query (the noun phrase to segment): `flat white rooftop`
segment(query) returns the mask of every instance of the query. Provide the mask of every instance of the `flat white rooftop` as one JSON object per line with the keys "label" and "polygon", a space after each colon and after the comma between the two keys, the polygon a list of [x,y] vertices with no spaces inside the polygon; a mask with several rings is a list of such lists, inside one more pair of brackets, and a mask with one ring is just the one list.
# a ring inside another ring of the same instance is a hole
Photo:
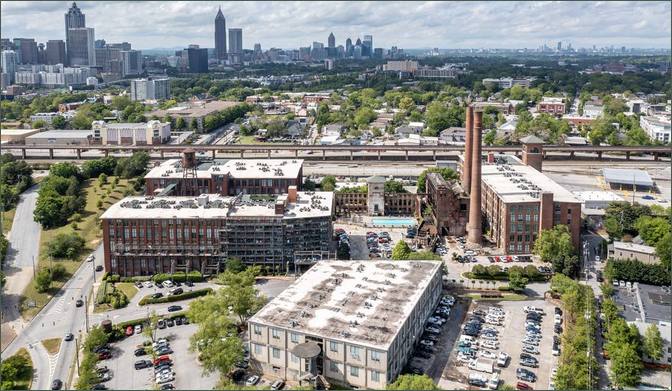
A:
{"label": "flat white rooftop", "polygon": [[645,245],[637,244],[630,242],[614,241],[613,244],[614,249],[635,252],[644,254],[655,255],[655,247]]}
{"label": "flat white rooftop", "polygon": [[222,196],[218,194],[208,194],[195,197],[179,197],[173,196],[159,197],[145,196],[127,197],[114,204],[103,213],[101,219],[209,219],[237,217],[280,217],[287,219],[331,216],[332,212],[333,198],[333,192],[297,192],[297,201],[293,203],[286,203],[283,214],[275,214],[275,203],[286,199],[287,195],[275,196],[255,196],[251,195],[227,196]]}
{"label": "flat white rooftop", "polygon": [[579,200],[584,201],[593,201],[616,202],[620,202],[625,200],[622,197],[615,193],[608,191],[577,191],[573,193]]}
{"label": "flat white rooftop", "polygon": [[[561,186],[544,174],[527,165],[521,164],[482,164],[482,182],[488,186],[507,203],[526,202],[534,202],[540,200],[540,193],[545,192],[549,192],[554,193],[554,202],[573,202],[580,203],[581,201],[568,190]],[[506,159],[509,161],[516,163],[518,159]]]}
{"label": "flat white rooftop", "polygon": [[289,287],[251,318],[250,322],[273,327],[278,327],[324,338],[343,341],[379,349],[388,348],[433,278],[440,270],[441,263],[433,261],[370,261],[320,261],[305,273]]}
{"label": "flat white rooftop", "polygon": [[[300,159],[233,159],[231,160],[217,160],[199,163],[196,172],[197,178],[210,178],[217,175],[229,175],[234,178],[241,179],[279,179],[286,178],[288,179],[297,178],[304,162]],[[170,159],[151,169],[145,178],[157,179],[164,178],[183,178],[183,174],[182,163],[180,159]]]}

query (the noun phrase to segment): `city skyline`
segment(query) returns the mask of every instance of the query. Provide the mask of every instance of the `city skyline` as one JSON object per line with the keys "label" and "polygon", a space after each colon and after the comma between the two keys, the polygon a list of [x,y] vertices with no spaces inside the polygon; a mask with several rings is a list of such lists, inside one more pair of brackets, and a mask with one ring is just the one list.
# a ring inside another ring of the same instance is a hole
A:
{"label": "city skyline", "polygon": [[[341,2],[315,3],[310,7],[299,7],[302,3],[242,2],[150,2],[132,3],[126,2],[102,3],[84,1],[77,4],[87,16],[87,27],[96,28],[96,36],[109,42],[128,41],[137,49],[175,48],[195,44],[214,49],[214,17],[221,6],[228,28],[244,29],[244,49],[251,49],[256,42],[263,47],[296,48],[309,45],[314,41],[326,43],[328,35],[333,31],[337,45],[344,45],[347,38],[354,40],[373,34],[375,47],[463,49],[470,48],[536,48],[544,44],[552,45],[559,40],[571,44],[574,48],[609,45],[643,48],[670,48],[670,2],[559,2],[555,3],[535,2],[427,2],[413,3],[412,9],[406,2],[395,2],[376,10],[376,2]],[[2,2],[2,38],[27,37],[43,43],[51,39],[65,39],[62,20],[71,2]],[[404,20],[395,17],[403,9]],[[552,22],[556,27],[549,29]]]}

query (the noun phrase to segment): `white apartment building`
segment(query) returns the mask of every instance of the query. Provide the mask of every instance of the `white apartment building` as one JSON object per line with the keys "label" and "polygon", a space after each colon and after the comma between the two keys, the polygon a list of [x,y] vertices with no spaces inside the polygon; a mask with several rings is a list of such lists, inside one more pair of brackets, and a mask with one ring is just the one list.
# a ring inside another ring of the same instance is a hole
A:
{"label": "white apartment building", "polygon": [[262,368],[265,376],[293,381],[323,376],[328,382],[350,388],[385,389],[386,385],[394,381],[412,354],[412,349],[419,340],[426,322],[440,297],[442,287],[440,262],[426,261],[330,261],[317,263],[248,321],[251,359]]}
{"label": "white apartment building", "polygon": [[138,79],[132,80],[130,97],[133,101],[156,100],[170,99],[170,84],[168,78],[163,78],[161,79]]}
{"label": "white apartment building", "polygon": [[170,132],[171,128],[170,123],[166,123],[156,120],[152,120],[146,123],[106,123],[103,121],[93,121],[92,126],[94,140],[100,141],[104,145],[153,145],[162,144],[170,140]]}
{"label": "white apartment building", "polygon": [[417,61],[409,60],[398,60],[394,61],[387,61],[387,63],[383,65],[383,70],[386,71],[400,72],[413,73],[418,70],[419,64]]}
{"label": "white apartment building", "polygon": [[671,129],[671,119],[669,115],[657,115],[655,116],[644,116],[640,118],[640,126],[644,129],[651,139],[667,143],[672,142]]}
{"label": "white apartment building", "polygon": [[66,120],[70,120],[75,117],[76,111],[72,110],[65,112],[59,112],[37,113],[30,116],[31,123],[32,122],[39,120],[45,121],[47,124],[51,124],[54,118],[58,116],[62,117]]}
{"label": "white apartment building", "polygon": [[531,83],[534,79],[530,78],[526,78],[516,79],[509,77],[504,77],[502,78],[486,78],[482,80],[482,84],[486,85],[489,84],[496,85],[500,89],[510,88],[516,85],[520,85],[524,87],[530,87]]}

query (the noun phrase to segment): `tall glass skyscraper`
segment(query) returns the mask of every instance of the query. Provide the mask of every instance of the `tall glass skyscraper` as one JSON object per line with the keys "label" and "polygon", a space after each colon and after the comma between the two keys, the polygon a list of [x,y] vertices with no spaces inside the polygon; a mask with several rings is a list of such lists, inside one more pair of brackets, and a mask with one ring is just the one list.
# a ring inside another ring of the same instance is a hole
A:
{"label": "tall glass skyscraper", "polygon": [[227,36],[226,31],[226,23],[225,18],[222,12],[220,7],[215,19],[215,57],[219,60],[225,60],[227,56],[227,45],[226,40]]}
{"label": "tall glass skyscraper", "polygon": [[65,15],[65,31],[67,54],[68,64],[70,64],[70,48],[71,42],[70,33],[70,29],[77,28],[82,28],[86,27],[85,19],[85,15],[77,6],[75,2],[73,2],[71,7],[70,7]]}

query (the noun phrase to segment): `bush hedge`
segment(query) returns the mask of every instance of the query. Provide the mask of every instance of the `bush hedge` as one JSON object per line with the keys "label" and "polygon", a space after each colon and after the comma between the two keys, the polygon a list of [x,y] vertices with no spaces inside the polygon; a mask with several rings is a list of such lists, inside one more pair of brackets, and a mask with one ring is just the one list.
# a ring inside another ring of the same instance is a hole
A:
{"label": "bush hedge", "polygon": [[[118,323],[112,327],[123,332],[129,326],[134,326],[138,324],[142,324],[143,328],[148,327],[149,323],[149,318],[141,318],[139,319],[131,320]],[[159,316],[159,319],[174,319],[180,317],[187,316],[187,311],[179,311],[181,312],[176,312],[169,315]]]}
{"label": "bush hedge", "polygon": [[618,280],[643,283],[659,286],[669,285],[671,277],[670,272],[661,264],[646,264],[640,261],[634,260],[627,260],[609,259],[605,271],[605,276],[611,280]]}
{"label": "bush hedge", "polygon": [[184,282],[188,280],[194,282],[200,282],[204,280],[203,275],[197,271],[193,271],[186,274],[182,272],[174,273],[176,274],[166,274],[168,273],[157,274],[152,277],[152,281],[162,283],[163,281],[170,280],[176,282]]}
{"label": "bush hedge", "polygon": [[212,287],[198,290],[185,292],[181,294],[175,295],[164,296],[164,297],[154,299],[149,295],[144,297],[140,300],[139,305],[157,304],[164,303],[169,303],[189,299],[197,297],[204,296],[211,293],[213,291]]}

